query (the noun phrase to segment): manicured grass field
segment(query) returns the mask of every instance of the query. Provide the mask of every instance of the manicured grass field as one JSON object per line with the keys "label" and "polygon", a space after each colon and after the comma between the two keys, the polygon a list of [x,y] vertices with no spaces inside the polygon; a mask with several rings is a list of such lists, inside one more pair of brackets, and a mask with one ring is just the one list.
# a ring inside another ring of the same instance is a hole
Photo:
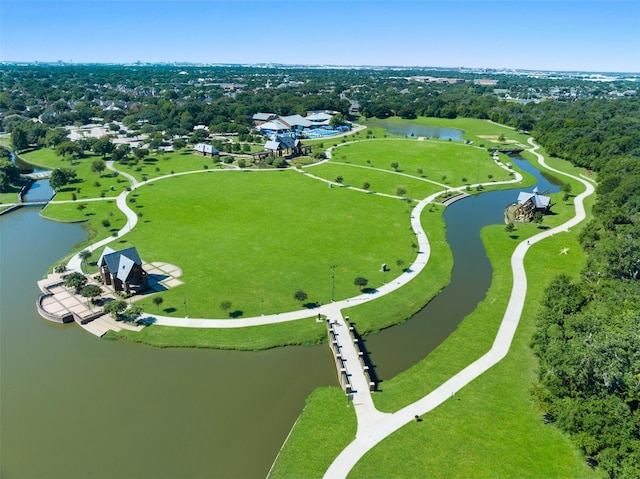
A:
{"label": "manicured grass field", "polygon": [[428,141],[420,141],[412,139],[385,139],[387,140],[363,141],[347,144],[334,149],[332,153],[332,161],[376,168],[393,172],[392,163],[398,163],[398,172],[420,178],[425,178],[451,187],[460,186],[470,183],[480,183],[495,180],[505,180],[510,178],[508,173],[493,162],[492,157],[486,150],[456,142]]}
{"label": "manicured grass field", "polygon": [[[140,333],[124,330],[117,333],[109,331],[105,339],[125,339],[158,347],[182,347],[209,348],[243,350],[262,350],[280,346],[317,344],[326,340],[327,334],[324,322],[317,323],[314,317],[290,322],[245,328],[229,329],[208,329],[155,326],[145,327]],[[148,309],[149,313],[153,314],[154,309]]]}
{"label": "manicured grass field", "polygon": [[397,196],[398,188],[403,188],[406,192],[403,197],[415,199],[422,199],[436,192],[445,190],[442,187],[414,177],[409,177],[391,172],[378,170],[373,168],[367,168],[329,162],[304,169],[308,173],[333,182],[339,176],[343,177],[343,185],[363,189],[365,182],[370,184],[368,191],[372,193],[380,193]]}
{"label": "manicured grass field", "polygon": [[[368,278],[373,289],[383,282],[378,272],[389,251],[409,265],[417,252],[411,247],[415,240],[410,229],[410,209],[404,201],[337,188],[329,189],[326,184],[291,170],[254,172],[224,171],[173,177],[148,184],[131,193],[132,207],[142,216],[136,228],[113,246],[119,248],[135,245],[146,262],[163,261],[183,268],[183,285],[163,293],[165,314],[185,316],[184,301],[188,301],[188,314],[193,317],[254,316],[298,309],[302,306],[293,296],[298,289],[307,292],[309,303],[325,303],[331,300],[332,288],[331,265],[335,265],[335,300],[360,294],[353,282],[358,275]],[[219,308],[221,301],[232,301],[232,306],[227,313]],[[149,299],[139,303],[153,311]]]}

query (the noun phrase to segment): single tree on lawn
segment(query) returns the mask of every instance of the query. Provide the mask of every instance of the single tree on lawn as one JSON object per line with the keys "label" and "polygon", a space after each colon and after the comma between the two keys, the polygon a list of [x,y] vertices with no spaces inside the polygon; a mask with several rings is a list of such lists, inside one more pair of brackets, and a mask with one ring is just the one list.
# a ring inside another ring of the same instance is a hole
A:
{"label": "single tree on lawn", "polygon": [[220,307],[225,313],[231,308],[232,304],[232,302],[228,300],[227,300],[220,302]]}
{"label": "single tree on lawn", "polygon": [[100,177],[102,177],[102,173],[106,168],[106,162],[101,159],[97,159],[92,162],[91,167],[92,171],[98,173]]}
{"label": "single tree on lawn", "polygon": [[390,164],[391,168],[395,171],[398,171],[399,165],[397,162],[393,162]]}
{"label": "single tree on lawn", "polygon": [[115,146],[107,136],[103,136],[95,142],[93,146],[93,150],[95,153],[104,157],[112,152],[115,148]]}
{"label": "single tree on lawn", "polygon": [[505,225],[505,228],[504,228],[507,233],[511,233],[515,231],[516,229],[515,225],[513,223],[509,223]]}
{"label": "single tree on lawn", "polygon": [[307,298],[308,297],[307,293],[301,290],[295,291],[294,298],[301,303],[305,301]]}
{"label": "single tree on lawn", "polygon": [[356,277],[354,280],[354,285],[355,285],[360,288],[361,291],[367,286],[368,282],[368,281],[366,278],[362,277]]}
{"label": "single tree on lawn", "polygon": [[544,217],[543,213],[540,211],[536,211],[533,216],[532,220],[535,224],[540,225],[542,224]]}
{"label": "single tree on lawn", "polygon": [[400,197],[404,196],[406,193],[406,189],[403,187],[398,187],[396,192],[398,197],[399,195]]}
{"label": "single tree on lawn", "polygon": [[74,288],[76,294],[79,294],[81,289],[87,284],[87,278],[82,273],[74,272],[64,277],[64,285],[67,287]]}
{"label": "single tree on lawn", "polygon": [[69,168],[57,168],[59,169],[54,169],[51,173],[49,181],[51,187],[55,190],[57,190],[63,186],[71,182],[77,175],[76,170]]}
{"label": "single tree on lawn", "polygon": [[162,297],[158,296],[157,296],[153,298],[152,301],[157,307],[158,309],[158,313],[160,307],[164,301]]}

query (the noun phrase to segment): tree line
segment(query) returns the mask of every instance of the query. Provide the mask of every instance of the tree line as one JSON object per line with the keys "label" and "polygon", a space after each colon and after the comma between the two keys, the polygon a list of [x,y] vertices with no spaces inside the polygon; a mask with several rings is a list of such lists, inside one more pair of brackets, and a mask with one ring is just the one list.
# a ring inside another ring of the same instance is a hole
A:
{"label": "tree line", "polygon": [[639,103],[636,98],[608,103],[597,101],[550,105],[545,116],[537,125],[541,143],[548,149],[580,166],[586,166],[598,172],[597,200],[593,210],[593,219],[583,228],[579,239],[587,255],[586,265],[578,277],[560,276],[554,279],[545,291],[532,346],[539,359],[538,383],[534,387],[534,397],[547,419],[568,433],[585,454],[590,464],[598,467],[612,478],[640,478],[640,265],[640,192]]}

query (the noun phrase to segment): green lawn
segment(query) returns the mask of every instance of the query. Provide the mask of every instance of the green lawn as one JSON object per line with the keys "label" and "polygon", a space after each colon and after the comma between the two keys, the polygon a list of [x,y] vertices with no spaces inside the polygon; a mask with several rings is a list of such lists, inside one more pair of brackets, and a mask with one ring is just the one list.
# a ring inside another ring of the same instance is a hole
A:
{"label": "green lawn", "polygon": [[[160,326],[148,326],[138,333],[133,331],[123,330],[117,333],[109,331],[105,339],[125,339],[158,347],[185,347],[245,350],[260,350],[289,345],[308,345],[321,343],[326,340],[327,334],[324,322],[317,323],[314,317],[291,322],[245,328],[221,329],[185,328]],[[149,308],[148,313],[153,314],[154,310]]]}
{"label": "green lawn", "polygon": [[[231,314],[235,316],[254,316],[298,309],[300,305],[293,297],[297,290],[306,291],[310,303],[327,303],[331,298],[331,265],[335,264],[335,300],[360,294],[353,282],[355,277],[362,276],[370,280],[370,288],[382,283],[378,270],[390,250],[408,265],[412,262],[416,254],[411,245],[415,241],[409,226],[410,207],[403,201],[336,188],[330,189],[325,184],[292,170],[253,172],[229,171],[177,176],[148,184],[131,193],[132,207],[142,216],[135,229],[111,246],[118,249],[134,244],[146,262],[163,261],[183,268],[183,285],[163,293],[165,313],[182,317],[184,299],[189,301],[189,315],[193,317],[223,317],[227,315],[218,307],[222,301],[232,301]],[[139,303],[152,310],[150,300]]]}
{"label": "green lawn", "polygon": [[102,157],[90,154],[83,158],[71,161],[65,160],[48,147],[20,154],[23,160],[39,167],[51,169],[60,168],[70,168],[75,170],[77,175],[73,182],[60,188],[56,195],[56,200],[71,200],[75,196],[78,200],[105,197],[115,197],[129,186],[129,181],[109,170],[105,170],[101,175],[92,171],[91,166],[92,162]]}
{"label": "green lawn", "polygon": [[428,141],[420,141],[413,139],[385,139],[387,140],[363,141],[343,145],[332,151],[332,161],[370,167],[387,171],[394,171],[390,164],[397,163],[399,173],[427,179],[453,187],[467,184],[510,179],[508,172],[497,166],[488,152],[483,149],[454,142]]}
{"label": "green lawn", "polygon": [[[89,245],[112,235],[126,225],[126,217],[116,206],[116,199],[109,199],[100,201],[86,201],[78,200],[74,202],[66,203],[49,203],[41,213],[43,217],[57,221],[66,222],[84,222],[84,226],[87,233],[87,240],[76,246],[76,249],[83,248]],[[89,261],[97,261],[99,257],[99,253],[95,252]],[[97,267],[92,270],[97,271]]]}

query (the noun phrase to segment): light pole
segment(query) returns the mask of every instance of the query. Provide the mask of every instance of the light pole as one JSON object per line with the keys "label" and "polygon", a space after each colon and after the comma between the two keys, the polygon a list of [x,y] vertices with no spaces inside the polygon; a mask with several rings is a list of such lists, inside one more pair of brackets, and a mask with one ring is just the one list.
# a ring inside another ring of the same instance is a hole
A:
{"label": "light pole", "polygon": [[334,302],[335,290],[335,271],[336,265],[331,265],[332,275],[332,290],[331,301]]}

